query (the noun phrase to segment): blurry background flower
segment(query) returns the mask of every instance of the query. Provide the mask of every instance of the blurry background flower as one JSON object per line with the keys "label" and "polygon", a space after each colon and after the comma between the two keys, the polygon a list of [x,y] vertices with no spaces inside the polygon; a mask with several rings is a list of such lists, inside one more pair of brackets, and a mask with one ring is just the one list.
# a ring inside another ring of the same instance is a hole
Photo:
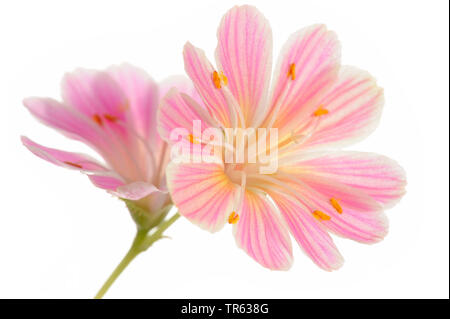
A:
{"label": "blurry background flower", "polygon": [[136,241],[143,241],[150,230],[161,223],[171,207],[171,201],[166,189],[165,168],[169,158],[168,146],[159,136],[156,130],[156,113],[160,97],[172,86],[177,85],[181,91],[189,90],[189,81],[183,77],[171,77],[159,85],[152,80],[144,71],[130,65],[113,66],[106,71],[99,71],[80,69],[66,75],[62,83],[63,102],[59,102],[53,99],[33,97],[25,99],[24,103],[31,113],[45,124],[56,129],[68,137],[85,143],[96,151],[103,158],[103,163],[87,155],[58,150],[40,145],[26,137],[22,137],[22,141],[29,150],[39,157],[59,166],[80,171],[86,174],[94,185],[107,191],[124,200],[138,228],[138,235],[132,249],[145,250],[148,246]]}

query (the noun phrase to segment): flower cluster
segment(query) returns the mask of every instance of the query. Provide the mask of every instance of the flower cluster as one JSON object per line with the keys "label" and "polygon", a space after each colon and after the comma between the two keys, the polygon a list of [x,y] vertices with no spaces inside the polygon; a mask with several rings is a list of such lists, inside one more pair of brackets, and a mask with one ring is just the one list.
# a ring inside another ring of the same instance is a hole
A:
{"label": "flower cluster", "polygon": [[170,206],[175,205],[182,216],[204,229],[214,233],[230,223],[237,245],[264,267],[275,270],[287,270],[292,264],[291,236],[318,267],[328,271],[338,269],[344,262],[329,233],[369,244],[382,240],[389,229],[384,210],[398,202],[405,192],[405,173],[397,163],[378,154],[339,150],[368,136],[378,125],[384,102],[383,91],[368,72],[353,67],[340,65],[340,44],[335,34],[323,25],[314,25],[300,30],[291,35],[280,53],[272,76],[272,33],[269,23],[255,7],[239,6],[228,11],[220,22],[215,66],[206,58],[205,53],[188,42],[183,51],[185,70],[190,79],[179,77],[157,84],[143,71],[129,65],[113,67],[105,71],[79,70],[65,76],[63,83],[63,102],[47,98],[27,98],[24,103],[31,113],[45,124],[55,128],[68,137],[81,141],[95,150],[104,159],[103,163],[86,155],[58,150],[42,146],[23,136],[22,141],[34,154],[57,165],[85,173],[95,186],[105,189],[125,201],[139,229],[149,230],[162,224]]}

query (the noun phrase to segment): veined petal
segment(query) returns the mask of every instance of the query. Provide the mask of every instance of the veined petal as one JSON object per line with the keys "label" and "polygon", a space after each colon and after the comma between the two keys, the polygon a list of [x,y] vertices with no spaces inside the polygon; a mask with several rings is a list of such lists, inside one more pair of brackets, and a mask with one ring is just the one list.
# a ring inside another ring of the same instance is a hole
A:
{"label": "veined petal", "polygon": [[[152,180],[152,182],[159,185],[161,180],[164,176],[163,172],[157,172],[158,167],[165,168],[168,159],[165,142],[162,140],[157,131],[157,111],[159,102],[162,95],[159,91],[159,87],[147,73],[143,70],[128,64],[109,68],[108,73],[118,84],[126,96],[128,103],[125,113],[129,113],[126,129],[132,133],[126,144],[129,151],[135,158],[142,170],[146,172],[147,180]],[[171,84],[167,83],[164,85],[174,85],[174,80]],[[145,175],[140,177],[145,180]]]}
{"label": "veined petal", "polygon": [[318,152],[310,153],[308,157],[298,161],[289,168],[290,173],[302,172],[323,177],[331,182],[336,181],[361,191],[382,204],[384,208],[389,208],[396,204],[405,193],[406,179],[405,172],[401,166],[393,160],[387,157],[373,153],[369,153],[349,151],[342,151],[340,152]]}
{"label": "veined petal", "polygon": [[50,98],[33,98],[26,98],[23,102],[30,112],[45,124],[59,130],[66,136],[83,142],[97,149],[104,150],[108,149],[108,143],[104,135],[98,128],[98,127],[83,115],[73,109],[69,108],[62,104]]}
{"label": "veined petal", "polygon": [[174,75],[168,77],[159,83],[160,95],[161,100],[172,88],[176,88],[180,93],[184,93],[192,98],[198,103],[202,105],[203,103],[201,98],[190,79],[184,75]]}
{"label": "veined petal", "polygon": [[34,154],[39,157],[56,165],[72,169],[78,170],[82,172],[87,173],[89,178],[93,183],[97,187],[108,190],[114,190],[123,184],[122,178],[117,174],[101,164],[94,159],[87,155],[63,151],[51,148],[45,147],[23,136],[21,139],[24,145]]}
{"label": "veined petal", "polygon": [[320,101],[337,79],[340,63],[340,46],[336,36],[333,32],[327,30],[324,25],[316,25],[301,30],[293,34],[282,49],[275,72],[274,81],[275,85],[272,94],[271,108],[265,123],[273,122],[273,127],[280,128],[279,137],[283,137],[307,122],[320,105]]}
{"label": "veined petal", "polygon": [[292,264],[292,252],[291,241],[286,226],[279,215],[277,210],[264,194],[248,190],[245,193],[238,222],[233,227],[233,231],[237,245],[241,248],[251,257],[263,266],[273,270],[288,270]]}
{"label": "veined petal", "polygon": [[68,152],[46,147],[34,142],[26,137],[21,137],[22,143],[35,155],[56,165],[68,168],[89,172],[108,171],[108,169],[94,159],[87,155],[83,154]]}
{"label": "veined petal", "polygon": [[[177,88],[172,88],[166,95],[161,102],[158,112],[158,132],[163,139],[170,143],[170,135],[173,130],[179,128],[185,128],[190,134],[194,134],[193,129],[194,121],[201,121],[201,130],[200,134],[209,127],[216,127],[217,125],[210,117],[206,109],[192,98],[185,94],[179,92]],[[200,139],[201,135],[199,136],[193,136],[192,139]]]}
{"label": "veined petal", "polygon": [[117,174],[112,173],[110,174],[98,174],[88,175],[89,178],[94,185],[100,188],[107,190],[115,191],[118,187],[124,185],[124,183],[121,179]]}
{"label": "veined petal", "polygon": [[220,230],[224,225],[229,215],[232,211],[232,206],[236,188],[226,175],[222,163],[177,163],[173,160],[168,166],[166,172],[168,189],[174,203],[179,208],[179,213],[202,228],[212,232]]}
{"label": "veined petal", "polygon": [[378,124],[380,119],[384,102],[383,90],[377,86],[374,78],[367,72],[351,67],[342,67],[340,71],[339,77],[336,83],[319,103],[329,113],[321,117],[317,127],[312,135],[306,142],[302,144],[301,148],[318,147],[343,147],[363,139],[373,132]]}
{"label": "veined petal", "polygon": [[186,72],[193,82],[198,92],[202,98],[211,116],[221,123],[225,127],[232,127],[231,125],[233,117],[232,110],[236,101],[232,101],[233,97],[229,91],[229,96],[227,96],[225,91],[228,90],[226,85],[221,85],[221,88],[216,87],[214,80],[214,75],[216,71],[206,57],[203,51],[195,47],[189,42],[185,44],[183,53],[184,55],[184,63]]}
{"label": "veined petal", "polygon": [[156,149],[160,146],[160,141],[156,129],[156,115],[159,97],[158,86],[146,72],[138,68],[128,64],[125,64],[109,68],[108,73],[116,82],[125,95],[127,104],[123,106],[122,112],[129,110],[131,114],[129,119],[133,128],[139,135],[148,140],[149,144]]}
{"label": "veined petal", "polygon": [[311,214],[307,207],[294,198],[284,193],[272,191],[269,194],[276,204],[287,223],[289,230],[305,253],[321,268],[328,271],[335,270],[341,267],[343,263],[343,258],[339,252],[332,239],[322,225]]}
{"label": "veined petal", "polygon": [[104,122],[108,122],[107,118],[124,120],[125,116],[125,112],[129,106],[129,102],[121,89],[111,76],[104,72],[81,69],[79,69],[74,72],[66,74],[62,83],[62,93],[64,101],[70,106],[74,107],[92,119],[99,124]]}
{"label": "veined petal", "polygon": [[161,192],[156,186],[147,182],[139,181],[138,182],[134,182],[119,186],[116,190],[111,192],[114,195],[118,197],[127,199],[132,200],[138,200],[143,198],[153,193]]}
{"label": "veined petal", "polygon": [[216,51],[216,59],[219,71],[223,71],[228,80],[229,87],[243,111],[247,123],[247,127],[250,126],[258,113],[264,112],[268,87],[270,80],[272,61],[272,33],[269,23],[257,8],[251,6],[246,5],[242,6],[236,6],[227,12],[223,17],[217,33],[218,41],[218,45]]}
{"label": "veined petal", "polygon": [[[136,139],[136,135],[131,131],[127,118],[130,118],[129,105],[129,101],[119,85],[107,72],[82,69],[79,69],[71,73],[66,74],[62,82],[62,93],[63,99],[67,105],[72,107],[85,115],[88,120],[102,130],[107,138],[109,145],[108,155],[104,154],[105,159],[113,167],[117,169],[123,165],[124,160],[128,162],[128,168],[132,168],[132,172],[127,172],[125,176],[136,176],[144,174],[143,172],[150,166],[147,162],[143,163],[132,158],[141,158],[139,149],[142,148],[141,142]],[[122,152],[121,159],[117,158],[117,152]],[[125,174],[121,168],[120,173]],[[110,151],[115,150],[115,153]]]}
{"label": "veined petal", "polygon": [[[299,201],[307,207],[312,214],[319,212],[320,222],[329,230],[343,237],[352,239],[359,242],[366,243],[373,243],[381,241],[386,235],[388,231],[388,222],[380,204],[364,193],[358,190],[343,184],[310,174],[305,173],[301,174],[292,175],[296,182],[295,188],[299,194],[298,197]],[[336,200],[342,211],[338,211],[337,207],[331,200]],[[322,213],[325,218],[322,218]]]}

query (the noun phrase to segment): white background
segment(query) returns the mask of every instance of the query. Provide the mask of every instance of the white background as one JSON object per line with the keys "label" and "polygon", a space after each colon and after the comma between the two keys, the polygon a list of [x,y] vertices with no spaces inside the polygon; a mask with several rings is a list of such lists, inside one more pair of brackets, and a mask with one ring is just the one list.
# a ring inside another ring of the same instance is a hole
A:
{"label": "white background", "polygon": [[[330,273],[320,270],[294,245],[295,264],[289,272],[275,272],[264,269],[236,247],[229,226],[214,236],[181,219],[166,233],[173,238],[161,241],[135,260],[111,289],[106,297],[173,298],[219,297],[224,298],[386,298],[449,297],[449,149],[449,84],[448,1],[281,1],[246,1],[256,5],[271,22],[274,38],[274,58],[290,33],[310,24],[322,22],[337,33],[343,45],[343,63],[369,70],[385,89],[386,103],[380,127],[366,140],[350,149],[378,152],[394,158],[406,169],[408,180],[407,193],[399,205],[388,211],[391,232],[381,244],[367,246],[339,238],[335,239],[346,261],[342,270]],[[37,95],[59,98],[59,82],[64,73],[78,67],[101,68],[126,61],[144,68],[158,81],[171,74],[183,74],[182,47],[187,40],[204,49],[212,59],[216,41],[216,29],[222,15],[238,1],[5,1],[0,4],[0,57],[1,149],[0,258],[0,297],[91,298],[127,250],[134,235],[134,225],[122,203],[105,192],[96,188],[81,174],[54,166],[32,155],[20,144],[19,135],[26,135],[43,144],[69,150],[87,150],[84,146],[66,139],[54,131],[39,124],[20,103],[24,97]]]}

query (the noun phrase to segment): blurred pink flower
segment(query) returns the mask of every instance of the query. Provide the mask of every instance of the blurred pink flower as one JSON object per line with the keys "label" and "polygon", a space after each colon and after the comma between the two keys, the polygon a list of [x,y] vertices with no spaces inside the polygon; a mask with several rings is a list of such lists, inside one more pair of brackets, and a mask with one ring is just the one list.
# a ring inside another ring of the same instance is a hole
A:
{"label": "blurred pink flower", "polygon": [[171,202],[167,192],[164,173],[168,158],[167,145],[159,136],[156,129],[156,113],[160,97],[173,85],[177,85],[180,90],[189,90],[189,80],[181,77],[169,79],[160,85],[156,83],[142,70],[126,64],[112,67],[106,71],[99,71],[80,69],[65,76],[62,83],[63,102],[47,98],[32,97],[24,100],[24,104],[32,114],[45,124],[56,129],[66,136],[85,143],[97,152],[103,158],[104,164],[87,155],[63,151],[39,145],[26,137],[22,137],[22,141],[27,148],[36,155],[56,165],[86,173],[94,185],[134,204],[134,208],[144,208],[146,223],[152,223],[164,217],[158,215],[162,208]]}
{"label": "blurred pink flower", "polygon": [[406,182],[403,169],[392,160],[376,154],[345,151],[327,151],[354,143],[369,135],[377,126],[384,102],[383,91],[367,72],[352,67],[340,65],[340,46],[335,34],[322,25],[310,26],[293,34],[282,48],[269,92],[272,64],[272,33],[268,22],[256,8],[249,6],[233,7],[223,18],[217,32],[218,44],[216,51],[217,70],[207,59],[203,51],[188,43],[184,47],[185,68],[204,103],[199,103],[173,88],[162,101],[158,114],[158,129],[162,137],[169,142],[170,133],[176,127],[184,127],[190,132],[189,139],[193,144],[206,143],[193,131],[192,120],[200,120],[203,128],[212,127],[223,128],[278,128],[278,170],[272,174],[259,174],[260,163],[229,164],[222,158],[213,163],[171,162],[167,169],[167,183],[173,201],[181,214],[197,225],[212,232],[219,230],[228,222],[233,225],[233,231],[237,245],[263,266],[272,269],[288,269],[292,262],[291,234],[306,254],[321,268],[330,271],[341,267],[343,259],[328,232],[363,243],[374,243],[383,239],[389,228],[383,209],[393,206],[403,195]]}

